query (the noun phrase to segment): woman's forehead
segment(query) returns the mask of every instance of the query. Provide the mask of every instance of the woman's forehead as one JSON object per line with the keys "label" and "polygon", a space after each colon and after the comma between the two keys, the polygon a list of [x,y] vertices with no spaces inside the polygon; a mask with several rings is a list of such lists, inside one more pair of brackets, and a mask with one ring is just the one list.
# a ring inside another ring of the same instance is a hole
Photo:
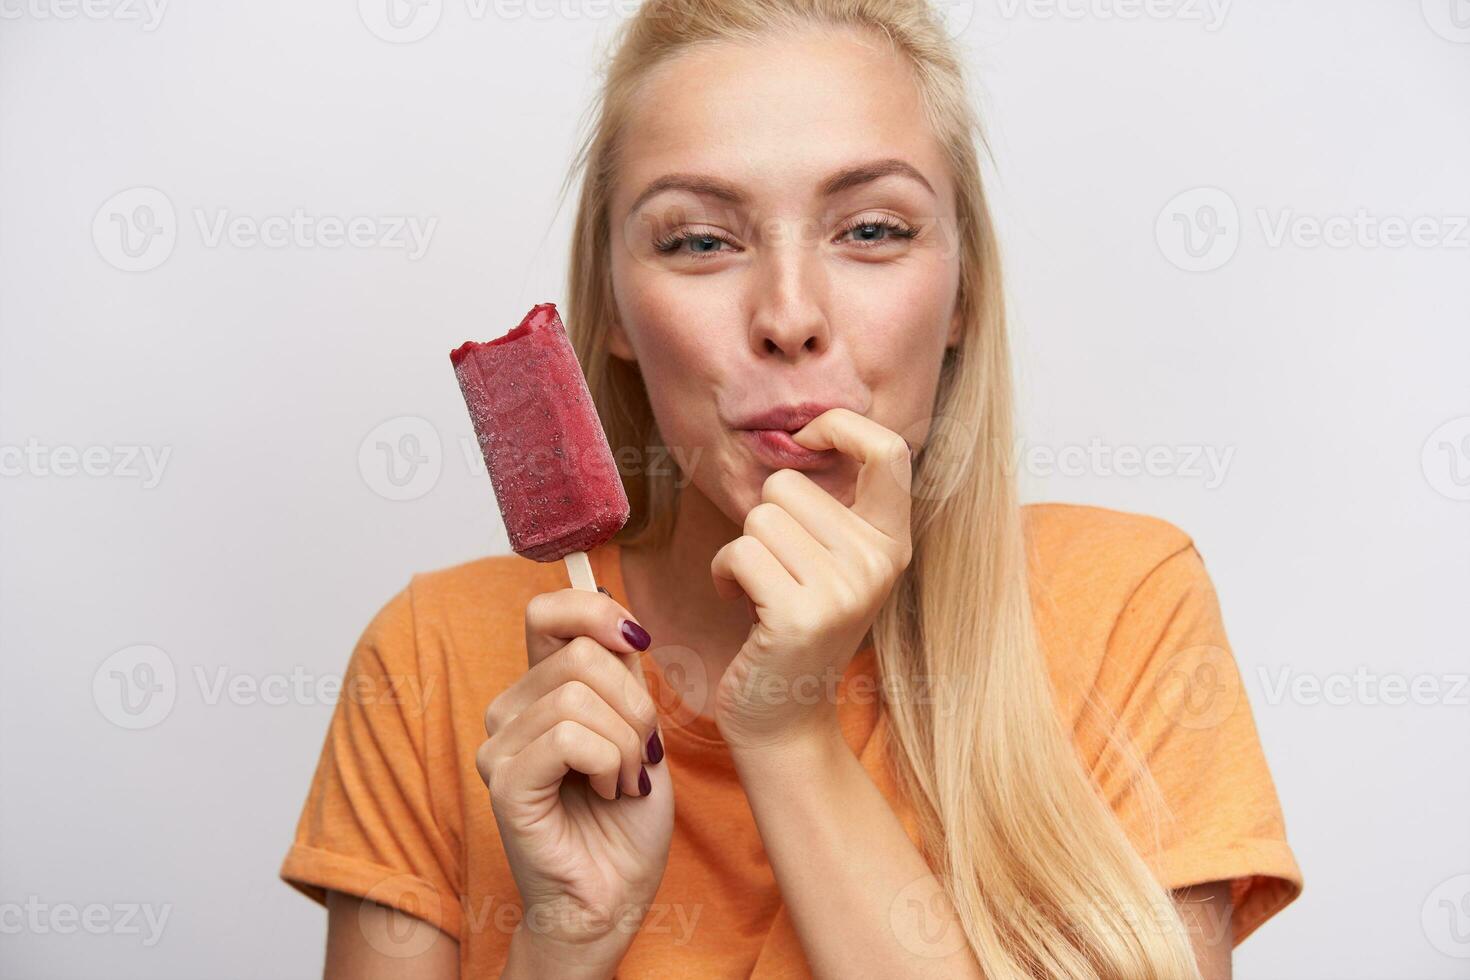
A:
{"label": "woman's forehead", "polygon": [[942,150],[929,128],[910,65],[887,45],[851,31],[823,31],[748,43],[716,43],[687,50],[654,69],[637,97],[620,147],[617,201],[626,208],[645,185],[666,173],[710,173],[748,186],[756,197],[763,191],[814,189],[826,176],[855,161],[894,158],[906,159],[939,189],[944,176]]}

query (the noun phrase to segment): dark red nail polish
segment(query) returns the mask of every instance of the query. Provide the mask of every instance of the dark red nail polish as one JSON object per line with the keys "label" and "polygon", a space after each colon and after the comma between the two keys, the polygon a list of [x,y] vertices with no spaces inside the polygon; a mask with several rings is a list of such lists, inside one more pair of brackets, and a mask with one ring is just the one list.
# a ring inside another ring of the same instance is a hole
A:
{"label": "dark red nail polish", "polygon": [[623,620],[621,624],[621,634],[634,648],[640,651],[647,650],[651,642],[651,637],[641,626],[629,620]]}
{"label": "dark red nail polish", "polygon": [[648,796],[651,792],[651,781],[645,767],[640,767],[639,782],[639,791],[641,796]]}
{"label": "dark red nail polish", "polygon": [[647,753],[650,763],[656,764],[663,760],[664,754],[664,750],[658,733],[656,729],[650,736],[647,742]]}

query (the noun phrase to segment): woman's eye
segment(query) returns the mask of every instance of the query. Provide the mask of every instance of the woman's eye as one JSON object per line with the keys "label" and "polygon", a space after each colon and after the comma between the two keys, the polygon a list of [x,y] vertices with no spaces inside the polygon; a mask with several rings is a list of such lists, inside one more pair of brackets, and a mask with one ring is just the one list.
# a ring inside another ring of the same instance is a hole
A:
{"label": "woman's eye", "polygon": [[698,253],[718,251],[723,242],[719,239],[712,236],[694,236],[686,239],[691,251]]}
{"label": "woman's eye", "polygon": [[[736,249],[731,242],[715,234],[679,233],[655,242],[654,247],[659,253],[700,258],[708,257]],[[913,239],[918,234],[916,230],[892,220],[867,220],[850,225],[839,234],[838,239],[850,236],[855,244],[861,247],[875,247],[891,241]]]}
{"label": "woman's eye", "polygon": [[872,247],[891,240],[912,239],[917,234],[914,230],[895,221],[887,220],[866,220],[851,225],[841,234],[851,237],[854,243],[864,247]]}
{"label": "woman's eye", "polygon": [[694,235],[678,235],[655,243],[656,249],[662,253],[680,253],[696,256],[717,254],[727,242],[715,235]]}

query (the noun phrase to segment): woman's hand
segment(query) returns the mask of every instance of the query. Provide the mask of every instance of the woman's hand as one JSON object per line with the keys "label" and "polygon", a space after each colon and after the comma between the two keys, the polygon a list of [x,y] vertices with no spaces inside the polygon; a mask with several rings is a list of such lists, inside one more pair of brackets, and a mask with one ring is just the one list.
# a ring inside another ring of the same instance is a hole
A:
{"label": "woman's hand", "polygon": [[565,976],[611,976],[656,894],[666,863],[673,826],[673,791],[657,730],[657,709],[646,687],[634,638],[646,649],[648,637],[641,627],[623,628],[632,617],[605,594],[566,589],[536,596],[526,609],[526,640],[530,670],[491,702],[484,716],[488,738],[477,752],[477,768],[487,787],[509,865],[522,898],[523,918],[512,943],[510,973]]}
{"label": "woman's hand", "polygon": [[902,437],[851,410],[832,408],[792,435],[797,443],[809,449],[836,449],[861,463],[853,506],[849,510],[800,471],[785,469],[773,473],[762,486],[762,501],[747,513],[743,535],[727,543],[713,558],[712,573],[717,591],[726,598],[749,597],[756,620],[741,650],[722,676],[716,696],[716,720],[732,750],[782,744],[814,734],[826,738],[836,733],[836,703],[831,694],[910,559],[910,451]]}

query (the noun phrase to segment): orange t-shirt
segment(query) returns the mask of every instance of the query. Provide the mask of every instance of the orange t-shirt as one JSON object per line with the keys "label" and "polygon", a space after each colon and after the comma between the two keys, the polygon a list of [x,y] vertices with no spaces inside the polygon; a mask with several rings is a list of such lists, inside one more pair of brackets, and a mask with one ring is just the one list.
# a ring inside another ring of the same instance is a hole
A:
{"label": "orange t-shirt", "polygon": [[[1035,504],[1025,509],[1035,614],[1061,716],[1084,763],[1134,843],[1167,888],[1232,879],[1236,943],[1299,895],[1303,879],[1285,838],[1282,814],[1206,569],[1187,535],[1165,521],[1088,507]],[[568,587],[562,565],[536,563],[511,555],[417,576],[370,623],[352,655],[308,797],[280,876],[319,902],[329,888],[400,908],[459,940],[462,976],[498,976],[519,915],[519,898],[475,762],[487,704],[526,670],[522,614],[532,595]],[[659,709],[677,805],[670,859],[652,908],[618,970],[627,977],[804,977],[810,975],[739,781],[712,720],[692,715],[646,653],[644,671]],[[839,719],[850,745],[914,838],[917,825],[886,770],[874,652],[868,647],[855,656],[839,688]],[[1107,737],[1114,722],[1149,768],[1171,817],[1156,835]],[[607,544],[590,555],[598,581],[628,607],[617,545]]]}

